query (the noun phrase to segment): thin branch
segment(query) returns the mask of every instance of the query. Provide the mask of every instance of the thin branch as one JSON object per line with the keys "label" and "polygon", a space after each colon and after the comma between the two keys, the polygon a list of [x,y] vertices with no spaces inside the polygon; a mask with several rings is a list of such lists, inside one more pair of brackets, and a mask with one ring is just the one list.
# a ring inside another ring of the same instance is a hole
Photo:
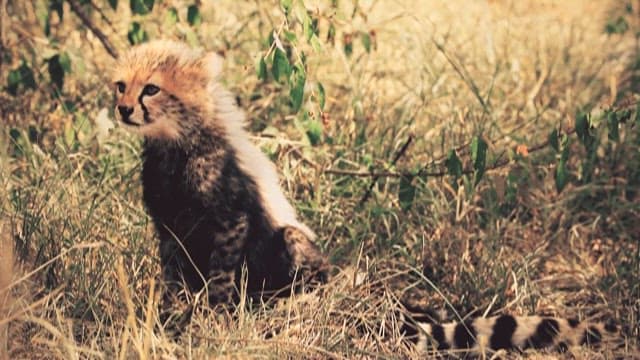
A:
{"label": "thin branch", "polygon": [[[428,172],[426,167],[417,172],[402,172],[382,171],[378,172],[372,171],[345,170],[341,169],[327,169],[322,172],[328,174],[341,175],[355,177],[373,177],[372,185],[381,177],[397,178],[404,177],[443,177],[449,175],[447,170]],[[504,151],[493,163],[492,165],[486,168],[487,172],[499,169],[504,167],[511,163],[510,159],[504,158]],[[527,149],[530,154],[541,150],[549,146],[549,141],[547,140],[539,144],[533,146]],[[474,171],[473,167],[462,170],[462,175],[472,174]],[[575,133],[575,128],[571,128],[563,133],[569,135]],[[410,140],[405,145],[397,155],[402,155],[406,149]],[[374,186],[370,186],[366,195],[367,199],[373,187]],[[397,160],[398,156],[393,160]],[[361,204],[365,201],[361,200]],[[362,198],[366,201],[366,198]]]}
{"label": "thin branch", "polygon": [[[397,153],[391,163],[391,166],[394,166],[397,161],[404,155],[413,140],[413,136],[411,134],[408,139]],[[372,191],[380,176],[374,176],[366,192],[360,200],[359,205],[363,205],[367,201],[370,196]]]}
{"label": "thin branch", "polygon": [[102,9],[96,5],[93,1],[89,1],[89,3],[93,9],[99,13],[103,21],[105,21],[114,32],[116,31],[114,27],[112,22],[110,20],[106,15]]}
{"label": "thin branch", "polygon": [[100,29],[95,26],[83,11],[81,7],[76,0],[66,0],[69,4],[72,11],[79,17],[82,22],[100,41],[105,49],[114,59],[118,59],[118,54],[114,47],[111,43],[107,37]]}

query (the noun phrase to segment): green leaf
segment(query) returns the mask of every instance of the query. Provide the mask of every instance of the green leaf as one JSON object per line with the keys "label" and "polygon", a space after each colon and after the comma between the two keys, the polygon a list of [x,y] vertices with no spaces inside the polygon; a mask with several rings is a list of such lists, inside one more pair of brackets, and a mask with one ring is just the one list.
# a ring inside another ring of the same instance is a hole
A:
{"label": "green leaf", "polygon": [[303,28],[303,32],[307,41],[310,41],[311,38],[314,34],[311,18],[308,15],[303,18],[302,26]]}
{"label": "green leaf", "polygon": [[42,27],[44,32],[46,36],[50,36],[50,8],[45,0],[39,0],[35,2],[35,14],[40,26]]}
{"label": "green leaf", "polygon": [[575,125],[576,132],[579,139],[582,143],[584,143],[584,139],[588,136],[589,131],[589,127],[588,114],[584,112],[580,111],[576,116]]}
{"label": "green leaf", "polygon": [[118,5],[118,0],[108,0],[108,2],[110,6],[113,10],[116,10]]}
{"label": "green leaf", "polygon": [[48,72],[52,82],[57,89],[62,89],[64,81],[65,74],[70,72],[71,66],[69,57],[67,53],[63,52],[64,53],[57,54],[47,60],[48,66]]}
{"label": "green leaf", "polygon": [[347,57],[351,56],[353,52],[353,43],[351,42],[345,42],[344,47],[344,52]]}
{"label": "green leaf", "polygon": [[370,53],[371,49],[371,38],[369,34],[365,32],[362,32],[361,35],[361,40],[364,47],[367,53]]}
{"label": "green leaf", "polygon": [[194,30],[194,28],[188,27],[187,27],[182,30],[184,36],[187,43],[188,44],[193,47],[199,47],[200,45],[199,41],[198,36]]}
{"label": "green leaf", "polygon": [[555,181],[557,192],[560,193],[566,185],[568,181],[568,178],[566,165],[566,161],[559,161],[556,166]]}
{"label": "green leaf", "polygon": [[415,197],[416,189],[414,185],[412,184],[413,176],[401,176],[400,181],[398,193],[398,197],[402,210],[407,211],[411,208]]}
{"label": "green leaf", "polygon": [[60,53],[59,62],[60,64],[65,73],[70,73],[71,71],[71,60],[67,52],[62,52]]}
{"label": "green leaf", "polygon": [[291,67],[286,55],[283,51],[276,47],[274,54],[272,69],[272,73],[276,81],[279,81],[281,76],[288,77],[291,73]]}
{"label": "green leaf", "polygon": [[315,52],[319,52],[322,50],[322,46],[318,37],[316,34],[313,34],[310,40],[310,43]]}
{"label": "green leaf", "polygon": [[356,147],[358,147],[366,143],[367,141],[366,124],[362,122],[361,121],[362,126],[359,127],[359,130],[356,137],[355,142]]}
{"label": "green leaf", "polygon": [[606,23],[605,28],[605,32],[608,34],[622,34],[626,32],[629,28],[629,24],[623,16],[619,16],[618,18],[610,20]]}
{"label": "green leaf", "polygon": [[285,13],[285,15],[288,15],[291,9],[292,5],[292,0],[281,0],[280,3],[280,4],[283,9]]}
{"label": "green leaf", "polygon": [[608,135],[608,139],[615,142],[619,141],[619,123],[617,115],[618,114],[614,111],[609,111],[607,115]]}
{"label": "green leaf", "polygon": [[557,153],[559,150],[558,131],[559,130],[555,129],[549,134],[548,138],[548,142]]}
{"label": "green leaf", "polygon": [[297,41],[297,36],[294,32],[290,31],[284,31],[283,33],[285,38],[287,41],[292,43]]}
{"label": "green leaf", "polygon": [[471,146],[471,158],[473,163],[474,171],[474,182],[476,186],[483,176],[485,171],[486,161],[487,143],[480,137],[477,136],[472,139]]}
{"label": "green leaf", "polygon": [[260,56],[258,62],[256,66],[257,75],[258,79],[262,80],[266,80],[267,76],[267,66],[265,60],[263,56]]}
{"label": "green leaf", "polygon": [[334,44],[335,44],[336,29],[333,23],[331,23],[327,32],[327,42],[333,45]]}
{"label": "green leaf", "polygon": [[141,15],[145,15],[152,11],[154,4],[154,0],[130,0],[130,6],[131,10],[134,14]]}
{"label": "green leaf", "polygon": [[313,119],[312,119],[307,122],[306,127],[306,134],[312,146],[318,145],[321,142],[323,130],[321,122]]}
{"label": "green leaf", "polygon": [[589,118],[589,114],[581,111],[576,115],[576,123],[575,127],[578,138],[581,142],[585,148],[587,152],[595,151],[595,146],[596,140],[595,136],[591,132],[591,127]]}
{"label": "green leaf", "polygon": [[36,89],[36,84],[33,72],[26,62],[23,60],[20,66],[10,71],[7,77],[7,91],[12,95],[17,95],[20,88],[25,89]]}
{"label": "green leaf", "polygon": [[290,96],[294,112],[298,112],[302,104],[304,93],[304,88],[306,80],[306,76],[303,68],[296,66],[291,79],[290,80],[290,85],[291,87],[290,92]]}
{"label": "green leaf", "polygon": [[321,110],[324,110],[325,102],[325,91],[323,86],[322,83],[318,82],[318,98],[319,106]]}
{"label": "green leaf", "polygon": [[198,6],[195,4],[188,6],[187,13],[187,19],[188,23],[192,26],[198,26],[201,24],[202,20],[200,12]]}
{"label": "green leaf", "polygon": [[569,178],[567,167],[567,165],[569,154],[569,145],[570,143],[568,135],[564,135],[562,141],[561,148],[561,152],[556,168],[555,177],[555,181],[557,192],[560,193],[564,188],[568,182]]}
{"label": "green leaf", "polygon": [[142,43],[148,40],[148,37],[146,32],[142,29],[141,25],[137,22],[132,22],[129,31],[127,35],[128,41],[133,45]]}
{"label": "green leaf", "polygon": [[456,181],[462,175],[463,171],[462,167],[462,163],[454,150],[450,150],[446,160],[445,165],[448,171],[449,175],[453,175]]}
{"label": "green leaf", "polygon": [[298,21],[299,23],[303,24],[306,22],[310,22],[310,19],[309,14],[304,4],[304,1],[296,1],[293,5],[293,10],[295,17]]}
{"label": "green leaf", "polygon": [[167,11],[167,13],[165,19],[165,23],[170,26],[175,25],[179,20],[178,12],[176,8],[174,7],[170,7]]}

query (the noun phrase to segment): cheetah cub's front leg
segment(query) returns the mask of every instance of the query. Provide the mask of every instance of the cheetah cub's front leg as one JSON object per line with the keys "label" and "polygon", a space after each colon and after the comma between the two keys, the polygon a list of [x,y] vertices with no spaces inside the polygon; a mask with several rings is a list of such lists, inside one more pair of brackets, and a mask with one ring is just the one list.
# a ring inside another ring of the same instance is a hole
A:
{"label": "cheetah cub's front leg", "polygon": [[240,215],[233,217],[236,219],[224,221],[218,232],[214,236],[213,242],[214,246],[209,255],[208,283],[207,285],[209,305],[225,305],[237,302],[239,294],[237,293],[236,282],[236,278],[239,274],[243,260],[242,255],[247,240],[248,232],[248,221],[246,215]]}
{"label": "cheetah cub's front leg", "polygon": [[313,287],[327,282],[329,275],[329,264],[327,258],[320,250],[316,244],[312,241],[300,230],[289,226],[284,228],[283,237],[287,255],[290,260],[289,269],[289,276],[298,283],[309,287]]}

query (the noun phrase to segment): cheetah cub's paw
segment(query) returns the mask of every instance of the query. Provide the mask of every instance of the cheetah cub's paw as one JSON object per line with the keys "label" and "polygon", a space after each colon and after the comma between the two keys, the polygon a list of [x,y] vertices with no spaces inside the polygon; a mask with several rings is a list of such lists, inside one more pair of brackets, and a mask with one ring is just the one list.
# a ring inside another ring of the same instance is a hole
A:
{"label": "cheetah cub's paw", "polygon": [[296,276],[296,281],[300,280],[307,286],[316,286],[327,282],[329,275],[329,264],[326,257],[321,251],[316,244],[309,239],[301,230],[293,227],[284,227],[284,241],[290,260],[289,274],[292,278]]}

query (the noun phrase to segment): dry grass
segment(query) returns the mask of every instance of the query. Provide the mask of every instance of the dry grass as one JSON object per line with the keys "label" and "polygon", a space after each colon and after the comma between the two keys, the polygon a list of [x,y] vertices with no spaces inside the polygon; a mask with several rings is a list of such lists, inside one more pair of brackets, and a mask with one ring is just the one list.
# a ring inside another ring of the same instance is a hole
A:
{"label": "dry grass", "polygon": [[[260,40],[283,18],[275,3],[219,1],[204,6],[200,40],[207,48],[226,51],[225,81],[248,111],[255,138],[276,161],[285,187],[335,265],[335,279],[315,292],[276,302],[242,304],[229,316],[211,313],[204,305],[179,339],[173,339],[159,323],[156,311],[161,286],[154,233],[141,201],[139,140],[117,128],[105,136],[100,111],[111,107],[111,97],[106,86],[111,61],[93,35],[78,31],[72,15],[53,30],[72,59],[75,71],[64,86],[78,104],[75,112],[41,104],[46,95],[38,91],[20,98],[2,97],[4,120],[26,135],[31,124],[43,134],[39,141],[7,144],[2,166],[0,215],[18,224],[16,254],[28,269],[22,279],[30,294],[18,302],[18,315],[9,324],[9,358],[363,358],[411,358],[419,356],[402,342],[395,320],[397,298],[417,293],[433,307],[447,309],[448,319],[483,314],[550,314],[588,319],[613,318],[623,325],[624,348],[602,350],[572,349],[567,358],[636,357],[640,330],[640,240],[637,143],[613,149],[615,161],[607,164],[604,156],[594,183],[570,186],[558,195],[553,182],[553,154],[547,149],[531,154],[527,160],[491,171],[475,190],[453,189],[448,178],[413,179],[417,192],[410,211],[399,208],[397,178],[381,178],[364,207],[357,204],[372,179],[332,173],[326,169],[348,171],[384,170],[410,134],[415,140],[394,168],[412,171],[443,157],[449,149],[467,145],[474,135],[482,134],[495,156],[522,143],[532,147],[543,142],[552,128],[571,128],[577,107],[601,109],[632,88],[632,63],[637,55],[634,35],[605,35],[604,23],[622,7],[617,1],[523,1],[360,1],[366,15],[350,18],[352,2],[344,1],[336,18],[338,43],[318,53],[309,50],[309,81],[321,81],[327,90],[327,114],[322,145],[310,146],[298,121],[284,112],[273,85],[257,82],[253,66]],[[352,57],[344,56],[340,38],[343,33],[376,30],[375,50],[368,55],[356,40]],[[126,47],[127,5],[120,4],[121,13],[105,31],[121,50]],[[158,5],[147,25],[151,37],[174,36],[184,30],[160,27],[166,5]],[[74,148],[60,140],[68,127],[82,128],[84,121],[90,124]],[[306,1],[308,6],[328,16],[327,1]],[[28,42],[37,49],[43,36],[26,28]],[[19,54],[19,30],[8,35],[12,52]],[[514,194],[505,194],[505,184],[516,179],[518,187]],[[514,357],[547,358],[543,353],[526,353]],[[0,145],[10,139],[6,130]]]}

